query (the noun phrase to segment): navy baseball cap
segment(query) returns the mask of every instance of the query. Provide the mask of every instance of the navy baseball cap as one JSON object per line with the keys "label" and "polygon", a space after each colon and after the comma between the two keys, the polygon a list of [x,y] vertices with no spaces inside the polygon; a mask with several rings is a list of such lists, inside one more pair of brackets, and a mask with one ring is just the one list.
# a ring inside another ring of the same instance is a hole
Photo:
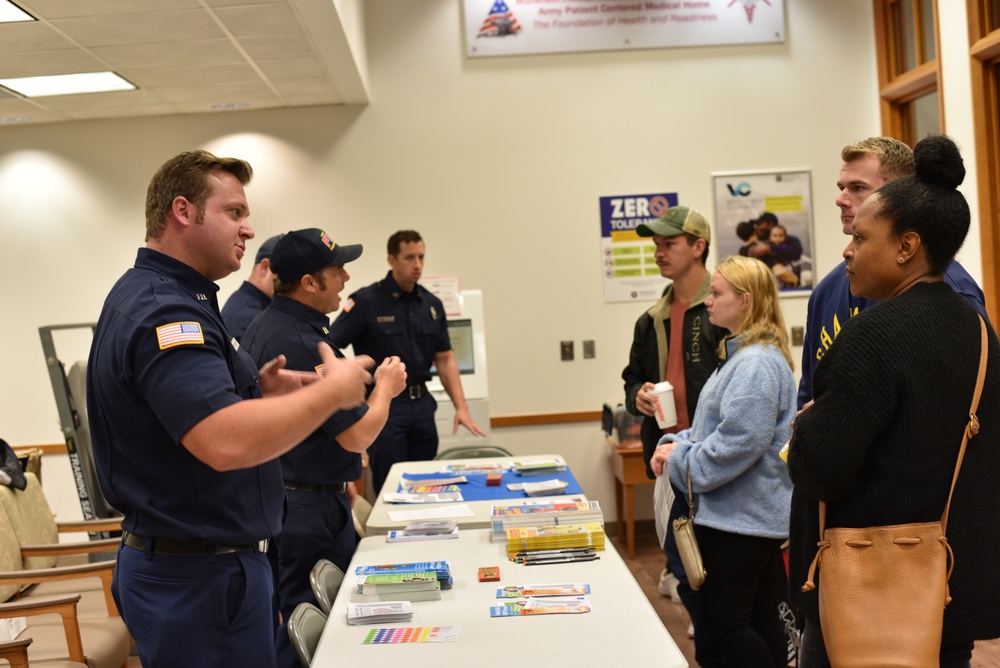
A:
{"label": "navy baseball cap", "polygon": [[270,260],[270,268],[282,282],[296,281],[306,274],[311,274],[329,266],[343,265],[356,259],[361,256],[363,248],[361,244],[341,246],[335,243],[328,233],[318,227],[287,232],[275,245]]}
{"label": "navy baseball cap", "polygon": [[271,237],[265,240],[257,252],[255,259],[254,264],[259,264],[262,260],[270,258],[277,243],[285,234],[280,234]]}

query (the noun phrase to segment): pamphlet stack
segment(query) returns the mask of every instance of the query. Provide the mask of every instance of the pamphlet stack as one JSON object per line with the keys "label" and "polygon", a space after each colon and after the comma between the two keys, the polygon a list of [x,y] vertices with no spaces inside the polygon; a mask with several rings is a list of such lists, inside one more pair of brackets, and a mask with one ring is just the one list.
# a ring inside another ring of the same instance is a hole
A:
{"label": "pamphlet stack", "polygon": [[518,505],[494,505],[491,510],[492,542],[502,543],[507,541],[507,530],[516,527],[533,527],[573,525],[595,522],[603,526],[603,514],[597,501],[563,502],[531,503]]}

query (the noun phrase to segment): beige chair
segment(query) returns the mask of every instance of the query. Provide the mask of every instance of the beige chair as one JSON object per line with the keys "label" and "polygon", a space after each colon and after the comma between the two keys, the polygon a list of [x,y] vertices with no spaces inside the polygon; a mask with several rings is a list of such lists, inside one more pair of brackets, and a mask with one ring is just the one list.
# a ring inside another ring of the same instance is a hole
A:
{"label": "beige chair", "polygon": [[[116,539],[111,539],[110,545],[101,545],[102,541],[86,541],[78,544],[47,542],[58,537],[58,528],[34,475],[27,473],[28,487],[23,493],[0,485],[0,569],[0,601],[10,601],[0,604],[0,617],[28,617],[28,628],[22,633],[34,641],[27,652],[32,663],[55,661],[85,662],[94,668],[120,668],[126,665],[132,642],[110,594],[114,561],[85,562],[86,553],[118,544]],[[70,555],[80,556],[81,550],[85,561],[68,566],[53,565]],[[30,544],[24,541],[41,541],[42,544]]]}
{"label": "beige chair", "polygon": [[32,638],[23,638],[23,639],[0,642],[0,659],[6,660],[11,668],[28,668],[27,648],[32,642]]}
{"label": "beige chair", "polygon": [[329,615],[345,575],[334,563],[326,559],[319,559],[310,573],[310,585],[323,613]]}
{"label": "beige chair", "polygon": [[359,536],[363,538],[367,536],[366,525],[372,510],[372,504],[362,497],[358,496],[355,501],[352,513],[355,529]]}
{"label": "beige chair", "polygon": [[287,626],[289,637],[302,666],[306,668],[310,666],[317,647],[327,621],[327,616],[315,606],[309,603],[300,603],[293,611],[289,619]]}

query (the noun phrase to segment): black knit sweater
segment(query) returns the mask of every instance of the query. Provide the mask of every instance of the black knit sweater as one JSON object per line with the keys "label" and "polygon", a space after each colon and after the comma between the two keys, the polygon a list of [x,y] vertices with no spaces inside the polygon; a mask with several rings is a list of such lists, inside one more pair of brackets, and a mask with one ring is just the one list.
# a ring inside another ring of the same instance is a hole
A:
{"label": "black knit sweater", "polygon": [[[858,527],[939,520],[946,500],[972,397],[980,355],[980,332],[978,314],[945,283],[922,283],[895,298],[868,309],[849,321],[816,369],[813,384],[815,404],[797,417],[789,457],[789,470],[795,489],[792,500],[790,530],[790,584],[792,599],[806,618],[818,623],[817,593],[801,593],[818,541],[818,500],[828,501],[827,526]],[[970,442],[952,502],[947,534],[956,561],[949,587],[953,600],[945,612],[944,640],[957,641],[1000,637],[1000,344],[990,328],[988,373],[978,412],[982,431]]]}

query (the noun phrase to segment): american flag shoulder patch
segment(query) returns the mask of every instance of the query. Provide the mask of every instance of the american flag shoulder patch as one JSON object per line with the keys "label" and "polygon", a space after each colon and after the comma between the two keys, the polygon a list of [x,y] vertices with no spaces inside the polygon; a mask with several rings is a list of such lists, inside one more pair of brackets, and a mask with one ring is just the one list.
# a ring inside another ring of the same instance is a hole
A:
{"label": "american flag shoulder patch", "polygon": [[200,323],[196,322],[176,322],[156,327],[156,333],[157,339],[160,350],[164,350],[179,345],[204,344],[204,336]]}
{"label": "american flag shoulder patch", "polygon": [[314,369],[316,373],[320,376],[324,376],[325,374],[325,364],[320,364],[316,366],[315,365]]}
{"label": "american flag shoulder patch", "polygon": [[344,304],[342,309],[346,312],[350,312],[353,307],[354,307],[355,303],[352,298],[348,298]]}

